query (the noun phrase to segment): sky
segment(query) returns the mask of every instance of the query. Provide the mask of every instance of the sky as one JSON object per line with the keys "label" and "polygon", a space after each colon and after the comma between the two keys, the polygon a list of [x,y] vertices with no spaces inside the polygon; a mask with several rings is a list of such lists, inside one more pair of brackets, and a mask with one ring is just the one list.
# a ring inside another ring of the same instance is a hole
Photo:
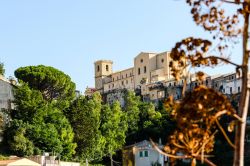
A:
{"label": "sky", "polygon": [[[17,68],[25,66],[41,64],[54,67],[69,75],[76,84],[77,89],[83,92],[87,86],[94,87],[94,61],[102,59],[111,60],[114,62],[113,67],[113,71],[125,69],[133,66],[133,59],[141,52],[159,52],[170,51],[178,41],[191,36],[205,38],[211,38],[211,35],[193,22],[189,7],[184,0],[79,0],[2,0],[0,3],[0,62],[4,63],[6,72],[5,77],[14,76],[14,72]],[[205,69],[210,74],[216,74],[230,72],[234,69],[226,66],[215,69]],[[239,45],[233,49],[233,61],[240,62],[241,49]]]}

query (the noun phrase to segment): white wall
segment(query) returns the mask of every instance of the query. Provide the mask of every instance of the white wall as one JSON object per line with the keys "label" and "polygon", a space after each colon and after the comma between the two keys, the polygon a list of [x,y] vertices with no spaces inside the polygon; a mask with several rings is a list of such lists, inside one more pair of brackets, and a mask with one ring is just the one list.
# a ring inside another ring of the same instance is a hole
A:
{"label": "white wall", "polygon": [[[151,166],[153,162],[154,163],[158,161],[163,166],[163,156],[153,149],[149,148],[151,149],[141,149],[136,152],[135,157],[135,166]],[[145,157],[144,154],[145,151],[148,151],[148,157]],[[140,152],[143,152],[143,157],[140,157]]]}

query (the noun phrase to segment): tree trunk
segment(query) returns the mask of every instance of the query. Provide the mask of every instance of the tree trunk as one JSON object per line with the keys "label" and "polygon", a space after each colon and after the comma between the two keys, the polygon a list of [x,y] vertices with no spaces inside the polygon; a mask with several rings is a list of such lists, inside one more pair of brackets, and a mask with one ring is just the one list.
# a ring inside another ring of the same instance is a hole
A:
{"label": "tree trunk", "polygon": [[110,162],[111,166],[113,166],[113,162],[112,155],[110,152]]}
{"label": "tree trunk", "polygon": [[[249,57],[247,48],[248,38],[249,17],[249,13],[246,12],[244,15],[244,20],[243,39],[243,50],[242,69],[242,88],[240,101],[238,113],[241,118],[242,118],[242,122],[238,122],[238,124],[236,128],[235,137],[235,144],[236,148],[234,154],[234,166],[244,166],[244,144],[246,125],[246,121],[248,110],[249,98],[248,79],[248,59]],[[247,2],[246,5],[249,6],[249,2]],[[244,10],[247,7],[243,6]]]}

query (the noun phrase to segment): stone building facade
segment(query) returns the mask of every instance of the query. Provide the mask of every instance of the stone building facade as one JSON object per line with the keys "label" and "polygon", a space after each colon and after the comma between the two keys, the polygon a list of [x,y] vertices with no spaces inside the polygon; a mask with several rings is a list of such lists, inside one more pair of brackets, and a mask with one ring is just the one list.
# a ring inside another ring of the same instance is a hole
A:
{"label": "stone building facade", "polygon": [[14,108],[14,106],[12,102],[14,99],[13,89],[13,85],[15,84],[14,80],[9,80],[5,78],[1,75],[0,76],[0,110],[5,109],[10,109]]}
{"label": "stone building facade", "polygon": [[[143,100],[156,102],[165,98],[170,95],[174,95],[174,99],[180,99],[182,94],[182,88],[184,81],[183,79],[177,81],[172,77],[169,65],[171,61],[170,52],[154,53],[144,52],[140,52],[134,59],[134,66],[130,68],[124,70],[113,72],[113,62],[110,60],[99,60],[95,62],[95,90],[98,91],[105,96],[106,102],[111,103],[116,100],[119,100],[123,104],[124,89],[134,91],[142,96]],[[190,91],[200,84],[203,84],[207,86],[215,89],[219,91],[224,94],[230,95],[231,94],[238,94],[241,90],[241,76],[234,73],[230,73],[226,74],[216,75],[212,76],[206,75],[206,79],[202,83],[197,81],[195,75],[190,74],[188,75],[186,91]],[[187,75],[186,71],[182,72]]]}
{"label": "stone building facade", "polygon": [[170,52],[155,53],[144,52],[140,52],[134,59],[134,66],[130,68],[121,71],[113,72],[112,66],[113,62],[109,60],[99,60],[95,62],[95,89],[102,94],[106,94],[106,102],[111,103],[115,100],[119,100],[122,104],[123,102],[122,96],[124,96],[123,89],[134,91],[139,91],[141,95],[147,98],[147,95],[150,99],[157,99],[157,95],[163,98],[164,96],[164,92],[161,92],[149,90],[149,86],[152,84],[158,83],[166,80],[173,79],[170,73],[169,64],[171,61]]}

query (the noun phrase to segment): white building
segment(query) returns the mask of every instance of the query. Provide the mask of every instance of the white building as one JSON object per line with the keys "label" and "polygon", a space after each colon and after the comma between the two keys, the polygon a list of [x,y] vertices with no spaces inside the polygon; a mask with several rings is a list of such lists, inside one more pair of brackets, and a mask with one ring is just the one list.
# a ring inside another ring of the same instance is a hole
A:
{"label": "white building", "polygon": [[241,92],[241,87],[242,81],[241,76],[240,76],[235,73],[228,73],[228,74],[213,76],[212,79],[212,88],[213,88],[218,91],[222,92],[224,94],[228,94],[228,95],[232,94],[236,94]]}
{"label": "white building", "polygon": [[[153,164],[159,164],[162,166],[166,165],[166,163],[168,160],[168,158],[163,156],[164,155],[160,154],[154,147],[153,148],[150,142],[146,140],[143,141],[129,146],[128,146],[123,149],[123,165],[130,166],[150,166]],[[158,144],[159,148],[163,148],[163,145],[159,145]]]}

